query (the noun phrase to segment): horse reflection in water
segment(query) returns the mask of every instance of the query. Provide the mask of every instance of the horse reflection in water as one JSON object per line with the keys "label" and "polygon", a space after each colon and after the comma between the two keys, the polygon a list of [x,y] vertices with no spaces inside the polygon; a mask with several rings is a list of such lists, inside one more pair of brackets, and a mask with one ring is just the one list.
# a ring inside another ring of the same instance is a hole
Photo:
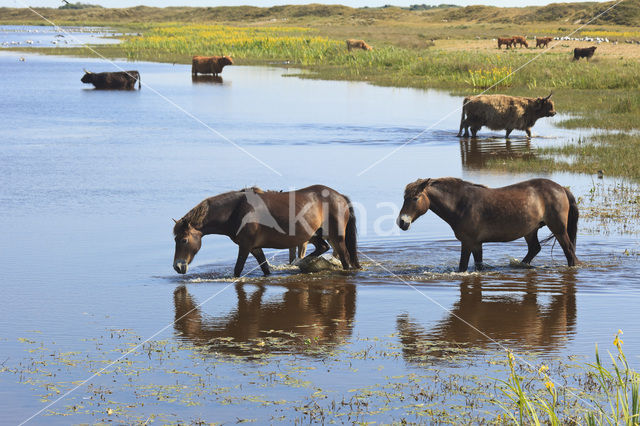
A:
{"label": "horse reflection in water", "polygon": [[448,353],[446,347],[463,345],[469,349],[495,347],[497,342],[509,347],[515,346],[535,350],[554,350],[565,344],[567,338],[575,332],[576,317],[575,276],[576,270],[566,270],[560,274],[561,285],[550,297],[551,301],[544,305],[537,300],[543,293],[537,288],[539,283],[549,287],[549,277],[538,277],[537,272],[530,272],[525,279],[524,297],[519,298],[508,296],[483,296],[482,289],[483,280],[491,279],[480,275],[464,277],[460,285],[460,299],[451,309],[446,319],[439,322],[432,331],[428,331],[405,315],[397,317],[397,326],[401,339],[403,354],[407,360],[417,361],[426,357],[440,356]]}
{"label": "horse reflection in water", "polygon": [[223,84],[223,79],[221,76],[207,75],[192,75],[192,83],[200,83],[219,84]]}
{"label": "horse reflection in water", "polygon": [[523,159],[535,158],[535,151],[531,147],[530,139],[517,140],[491,139],[460,139],[460,151],[463,168],[471,170],[484,168],[488,161],[505,160],[510,160],[516,158],[525,158]]}
{"label": "horse reflection in water", "polygon": [[[237,308],[225,316],[217,317],[204,315],[185,286],[180,286],[174,293],[175,315],[175,329],[185,338],[198,345],[206,346],[212,351],[237,355],[254,355],[258,353],[276,351],[298,353],[309,353],[309,346],[326,349],[342,344],[352,333],[352,324],[355,313],[356,290],[355,285],[342,282],[326,282],[322,283],[285,285],[287,291],[278,299],[263,300],[268,287],[260,286],[249,295],[242,284],[236,284]],[[271,344],[270,338],[275,338],[276,344]],[[229,343],[228,338],[233,338],[233,343]]]}

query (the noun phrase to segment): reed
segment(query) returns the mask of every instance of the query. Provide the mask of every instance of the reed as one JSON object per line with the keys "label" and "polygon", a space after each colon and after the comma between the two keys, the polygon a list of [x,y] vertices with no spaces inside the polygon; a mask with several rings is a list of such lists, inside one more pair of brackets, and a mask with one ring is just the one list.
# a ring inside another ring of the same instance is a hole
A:
{"label": "reed", "polygon": [[[517,425],[544,424],[557,425],[578,423],[576,413],[583,412],[583,422],[589,425],[621,425],[634,426],[640,424],[640,400],[639,396],[640,374],[631,368],[622,347],[622,330],[616,333],[613,343],[616,349],[616,354],[609,353],[611,365],[606,367],[600,358],[597,345],[595,352],[595,362],[584,366],[589,389],[564,392],[562,397],[548,374],[548,367],[542,365],[537,372],[525,377],[518,374],[515,358],[511,352],[507,353],[509,372],[508,380],[498,380],[502,385],[501,390],[508,401],[494,401],[502,409],[509,422]],[[543,391],[534,391],[536,382]]]}

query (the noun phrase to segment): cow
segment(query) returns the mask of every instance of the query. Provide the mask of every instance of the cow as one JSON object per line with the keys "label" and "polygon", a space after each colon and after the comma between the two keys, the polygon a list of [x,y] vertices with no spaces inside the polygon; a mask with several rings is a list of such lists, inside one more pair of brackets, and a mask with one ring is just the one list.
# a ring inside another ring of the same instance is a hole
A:
{"label": "cow", "polygon": [[81,78],[81,82],[87,84],[93,84],[96,89],[115,89],[134,90],[136,82],[138,82],[138,88],[141,88],[140,72],[134,70],[119,72],[109,72],[95,73],[85,70],[85,75]]}
{"label": "cow", "polygon": [[514,38],[510,37],[511,38],[498,38],[498,49],[500,49],[503,44],[507,46],[506,47],[507,49],[515,44]]}
{"label": "cow", "polygon": [[363,40],[348,39],[346,42],[347,49],[350,51],[353,49],[360,49],[370,51],[374,49]]}
{"label": "cow", "polygon": [[515,47],[517,43],[518,45],[519,43],[520,47],[524,46],[527,48],[529,47],[527,42],[526,40],[526,36],[514,36],[513,39],[513,46]]}
{"label": "cow", "polygon": [[549,42],[554,38],[551,37],[543,37],[539,38],[536,38],[536,48],[539,47],[547,47]]}
{"label": "cow", "polygon": [[229,56],[193,56],[192,61],[192,75],[205,74],[212,74],[216,76],[222,72],[224,66],[229,65],[233,65],[233,59]]}
{"label": "cow", "polygon": [[476,137],[477,132],[483,125],[493,130],[506,130],[506,139],[514,129],[526,131],[527,137],[531,138],[531,128],[539,118],[555,116],[554,102],[550,99],[552,94],[546,97],[531,98],[525,97],[517,97],[505,95],[486,95],[468,96],[464,98],[460,127],[457,137],[461,137],[464,128],[464,137],[468,137],[470,127],[472,137]]}
{"label": "cow", "polygon": [[584,48],[575,48],[574,50],[574,54],[573,61],[579,60],[581,58],[585,58],[588,60],[592,57],[597,47],[595,46],[590,46],[592,47]]}

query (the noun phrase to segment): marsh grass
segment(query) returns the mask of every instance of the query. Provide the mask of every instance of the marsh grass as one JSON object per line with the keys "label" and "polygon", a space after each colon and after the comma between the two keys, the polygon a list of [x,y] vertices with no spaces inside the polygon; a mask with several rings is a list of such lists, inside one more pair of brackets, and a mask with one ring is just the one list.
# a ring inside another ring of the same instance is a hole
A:
{"label": "marsh grass", "polygon": [[[347,51],[343,41],[322,36],[317,30],[299,27],[241,27],[225,25],[200,25],[156,24],[138,37],[128,37],[121,46],[127,58],[135,60],[172,56],[175,62],[188,62],[192,55],[230,55],[246,64],[268,60],[283,61],[313,70],[311,77],[326,79],[358,79],[385,85],[396,85],[412,87],[486,88],[498,83],[498,87],[511,86],[532,89],[562,88],[579,89],[608,89],[637,88],[640,84],[640,65],[638,61],[603,58],[589,62],[573,62],[567,53],[550,52],[543,55],[538,51],[453,51],[427,47],[420,49],[410,49],[389,45],[378,47],[371,51]],[[524,63],[535,59],[535,63],[521,68]]]}
{"label": "marsh grass", "polygon": [[[580,423],[575,413],[583,412],[583,422],[589,425],[621,424],[631,426],[640,425],[640,401],[639,396],[640,374],[631,368],[622,348],[621,330],[619,330],[613,341],[617,354],[608,353],[611,360],[610,366],[605,366],[600,358],[597,345],[595,352],[595,362],[584,366],[587,378],[585,382],[588,388],[579,395],[574,392],[561,394],[548,374],[549,367],[542,365],[536,372],[528,372],[526,376],[518,373],[515,357],[509,351],[507,355],[509,374],[507,380],[497,380],[502,385],[501,390],[509,402],[495,401],[504,412],[506,417],[511,423],[519,425],[544,424],[555,425]],[[576,399],[579,406],[575,407]],[[567,405],[572,407],[567,411]]]}
{"label": "marsh grass", "polygon": [[159,54],[182,56],[188,58],[193,55],[230,55],[234,57],[253,60],[272,59],[289,60],[301,65],[308,65],[324,60],[326,56],[337,50],[342,43],[312,33],[309,29],[294,27],[234,27],[219,25],[191,25],[187,26],[174,24],[166,26],[159,26],[149,30],[143,35],[126,39],[123,45],[127,58],[136,59],[152,54]]}
{"label": "marsh grass", "polygon": [[537,155],[524,158],[517,157],[487,162],[487,167],[513,172],[537,171],[544,172],[564,171],[594,175],[601,169],[607,175],[627,178],[640,183],[640,134],[634,133],[612,132],[614,133],[598,133],[586,139],[576,139],[562,146],[539,148],[535,151]]}

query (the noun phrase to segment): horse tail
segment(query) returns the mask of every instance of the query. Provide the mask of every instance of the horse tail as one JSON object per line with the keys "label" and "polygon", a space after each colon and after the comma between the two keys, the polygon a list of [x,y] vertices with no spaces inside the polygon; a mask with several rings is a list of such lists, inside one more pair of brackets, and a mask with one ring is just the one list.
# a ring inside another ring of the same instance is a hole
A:
{"label": "horse tail", "polygon": [[357,234],[356,219],[352,203],[351,202],[348,197],[345,196],[346,201],[347,200],[349,208],[349,218],[347,222],[345,236],[345,242],[350,261],[353,267],[360,269],[361,267],[358,259],[357,246]]}
{"label": "horse tail", "polygon": [[[567,223],[567,233],[571,242],[575,250],[576,245],[577,233],[577,229],[579,216],[579,212],[576,200],[572,193],[567,188],[563,188],[569,202],[569,209]],[[555,238],[555,235],[553,233],[539,242],[542,244],[544,244]]]}
{"label": "horse tail", "polygon": [[564,188],[566,194],[570,204],[568,219],[567,224],[567,231],[569,238],[573,245],[575,250],[577,235],[577,231],[579,215],[579,212],[576,200],[572,193],[566,188]]}

